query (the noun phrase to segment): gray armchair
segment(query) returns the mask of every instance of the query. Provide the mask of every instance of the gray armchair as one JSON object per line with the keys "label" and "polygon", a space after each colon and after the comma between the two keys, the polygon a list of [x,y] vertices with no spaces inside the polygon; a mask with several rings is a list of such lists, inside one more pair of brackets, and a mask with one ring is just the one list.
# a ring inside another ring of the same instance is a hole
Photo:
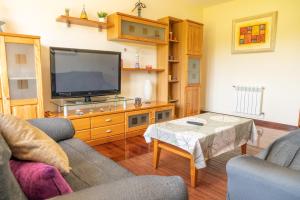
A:
{"label": "gray armchair", "polygon": [[263,151],[257,156],[239,156],[232,159],[227,163],[228,185],[227,200],[300,200],[300,129],[295,131],[294,131],[272,143],[267,149]]}

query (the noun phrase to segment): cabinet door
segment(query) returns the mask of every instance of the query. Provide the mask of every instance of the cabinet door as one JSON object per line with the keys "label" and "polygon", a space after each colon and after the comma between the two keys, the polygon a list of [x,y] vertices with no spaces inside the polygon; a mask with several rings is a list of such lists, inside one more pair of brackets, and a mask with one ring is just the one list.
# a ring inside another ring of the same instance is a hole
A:
{"label": "cabinet door", "polygon": [[144,110],[140,111],[136,111],[130,112],[125,113],[125,132],[129,132],[139,130],[146,129],[151,122],[151,110]]}
{"label": "cabinet door", "polygon": [[198,86],[192,86],[190,87],[186,87],[186,108],[185,110],[186,116],[195,115],[196,115],[200,113],[200,87]]}
{"label": "cabinet door", "polygon": [[203,26],[199,24],[192,23],[188,23],[188,29],[187,27],[188,33],[188,41],[187,54],[192,55],[201,55],[202,53],[203,34]]}
{"label": "cabinet door", "polygon": [[24,119],[29,119],[39,117],[43,117],[43,112],[41,76],[40,55],[39,39],[34,39],[14,37],[8,37],[1,37],[1,48],[2,50],[0,55],[1,61],[1,68],[2,72],[1,77],[3,100],[3,107],[4,113],[14,115]]}
{"label": "cabinet door", "polygon": [[199,84],[200,84],[200,58],[196,57],[193,57],[189,56],[188,61],[188,85]]}

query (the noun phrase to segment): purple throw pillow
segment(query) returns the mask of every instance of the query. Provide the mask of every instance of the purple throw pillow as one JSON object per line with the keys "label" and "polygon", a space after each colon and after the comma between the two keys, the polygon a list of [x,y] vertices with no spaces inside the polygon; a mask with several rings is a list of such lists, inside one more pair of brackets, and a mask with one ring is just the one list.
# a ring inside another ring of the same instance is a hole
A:
{"label": "purple throw pillow", "polygon": [[52,166],[43,163],[24,161],[10,160],[10,167],[13,173],[27,198],[31,200],[38,200],[45,199],[73,192],[69,185],[56,168]]}

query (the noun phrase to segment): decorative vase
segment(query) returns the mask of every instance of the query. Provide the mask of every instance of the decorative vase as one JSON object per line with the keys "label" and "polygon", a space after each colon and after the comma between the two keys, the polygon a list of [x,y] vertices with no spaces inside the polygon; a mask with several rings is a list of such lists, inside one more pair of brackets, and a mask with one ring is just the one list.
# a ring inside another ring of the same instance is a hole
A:
{"label": "decorative vase", "polygon": [[106,22],[106,18],[98,18],[99,22],[104,22],[102,23]]}
{"label": "decorative vase", "polygon": [[82,19],[88,19],[88,17],[85,9],[85,5],[83,5],[83,7],[80,17]]}
{"label": "decorative vase", "polygon": [[152,84],[150,80],[146,80],[144,86],[144,97],[145,103],[150,103],[152,98]]}

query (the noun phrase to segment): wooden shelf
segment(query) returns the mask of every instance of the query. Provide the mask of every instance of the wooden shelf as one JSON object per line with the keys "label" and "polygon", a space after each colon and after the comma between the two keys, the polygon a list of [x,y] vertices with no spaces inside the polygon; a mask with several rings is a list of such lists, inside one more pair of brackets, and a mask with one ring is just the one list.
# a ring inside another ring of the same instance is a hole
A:
{"label": "wooden shelf", "polygon": [[169,63],[179,63],[179,60],[169,60]]}
{"label": "wooden shelf", "polygon": [[169,40],[170,43],[179,43],[179,41],[177,40]]}
{"label": "wooden shelf", "polygon": [[167,102],[171,103],[175,103],[179,100],[175,99],[172,99]]}
{"label": "wooden shelf", "polygon": [[80,18],[67,16],[61,15],[55,20],[58,22],[62,22],[68,24],[69,27],[72,23],[73,24],[84,26],[99,28],[100,30],[108,28],[107,27],[107,23],[100,22],[92,20],[82,19]]}
{"label": "wooden shelf", "polygon": [[180,81],[176,80],[170,80],[167,82],[172,83],[178,83]]}
{"label": "wooden shelf", "polygon": [[136,71],[145,72],[152,73],[150,72],[155,72],[159,73],[157,72],[162,72],[166,70],[162,69],[160,69],[154,68],[150,69],[142,68],[131,68],[123,67],[122,70],[125,71]]}

